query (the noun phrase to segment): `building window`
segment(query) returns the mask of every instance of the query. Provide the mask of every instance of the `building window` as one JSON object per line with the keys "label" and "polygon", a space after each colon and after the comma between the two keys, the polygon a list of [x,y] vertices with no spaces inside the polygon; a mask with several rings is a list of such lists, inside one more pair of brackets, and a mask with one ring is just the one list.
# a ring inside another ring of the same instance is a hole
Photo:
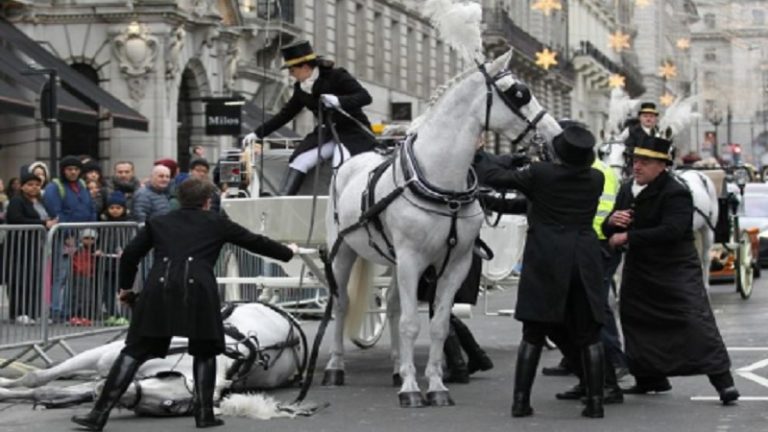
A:
{"label": "building window", "polygon": [[347,48],[348,44],[347,29],[347,12],[346,7],[347,5],[345,0],[336,0],[336,30],[335,34],[336,38],[336,62],[341,66],[347,66]]}
{"label": "building window", "polygon": [[431,80],[432,76],[431,57],[431,38],[425,33],[422,40],[422,68],[421,73],[423,80],[423,98],[429,98],[431,91]]}
{"label": "building window", "polygon": [[374,32],[373,36],[374,40],[374,54],[373,58],[374,62],[374,79],[381,84],[384,81],[385,73],[384,69],[385,59],[384,20],[382,14],[377,11],[374,15]]}
{"label": "building window", "polygon": [[392,81],[391,86],[396,89],[401,88],[402,66],[401,62],[402,58],[401,48],[402,42],[401,36],[400,23],[396,21],[393,21],[391,31],[391,66],[392,70],[391,77]]}
{"label": "building window", "polygon": [[417,64],[418,60],[417,47],[417,33],[415,29],[409,27],[407,30],[407,50],[408,54],[407,59],[407,88],[409,92],[416,93],[418,89]]}
{"label": "building window", "polygon": [[314,7],[314,42],[315,50],[321,53],[326,53],[328,52],[326,44],[327,42],[327,30],[326,19],[327,13],[325,0],[315,2]]}
{"label": "building window", "polygon": [[704,16],[704,23],[707,29],[715,29],[716,27],[716,19],[715,14],[711,13],[706,13]]}
{"label": "building window", "polygon": [[715,87],[716,79],[716,73],[713,71],[706,71],[704,74],[704,85],[705,89],[710,89],[714,87]]}
{"label": "building window", "polygon": [[765,24],[765,11],[760,9],[753,9],[752,12],[752,16],[753,20],[752,24],[755,26],[764,26]]}
{"label": "building window", "polygon": [[359,78],[366,79],[368,75],[368,54],[367,21],[366,10],[363,4],[357,3],[355,11],[355,60],[356,72]]}
{"label": "building window", "polygon": [[716,50],[715,48],[706,48],[704,52],[704,60],[707,62],[713,62],[717,61],[717,57]]}
{"label": "building window", "polygon": [[445,80],[445,45],[441,41],[437,40],[436,43],[436,53],[435,58],[436,62],[436,72],[435,79],[436,85],[442,85]]}

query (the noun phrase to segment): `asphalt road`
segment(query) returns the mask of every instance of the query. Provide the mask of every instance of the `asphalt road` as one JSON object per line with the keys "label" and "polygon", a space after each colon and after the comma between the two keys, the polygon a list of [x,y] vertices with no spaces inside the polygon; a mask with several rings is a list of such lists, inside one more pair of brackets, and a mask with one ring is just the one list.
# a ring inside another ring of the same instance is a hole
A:
{"label": "asphalt road", "polygon": [[[508,316],[485,316],[481,307],[475,307],[473,318],[466,320],[497,366],[493,370],[476,374],[470,384],[454,384],[449,388],[457,406],[445,408],[402,409],[398,407],[396,388],[392,387],[387,335],[370,350],[360,350],[349,344],[347,386],[334,388],[313,387],[308,398],[312,401],[331,405],[309,418],[258,420],[226,417],[226,423],[219,431],[340,431],[510,431],[664,431],[685,432],[768,431],[768,327],[765,322],[768,315],[768,280],[757,280],[752,299],[743,301],[730,285],[714,285],[711,291],[711,299],[720,328],[731,354],[736,380],[743,399],[735,406],[722,408],[705,376],[672,379],[673,391],[661,395],[627,396],[624,404],[607,406],[605,419],[587,419],[580,417],[580,403],[555,400],[554,394],[576,382],[572,377],[537,377],[532,398],[535,415],[527,418],[511,418],[512,368],[521,332],[520,324]],[[88,410],[87,406],[57,410],[34,410],[26,404],[0,404],[0,432],[73,430],[69,416]],[[194,424],[192,418],[139,418],[127,411],[115,411],[105,430],[112,431],[172,432],[191,429]],[[515,289],[502,292],[494,291],[489,295],[490,311],[513,308]],[[427,353],[426,316],[417,348],[417,364],[422,375]],[[74,341],[73,346],[80,350],[103,343],[104,337]],[[278,399],[288,401],[295,397],[298,389],[284,389],[270,394]],[[544,352],[542,366],[555,364],[560,358],[557,352]],[[309,337],[314,335],[318,322],[308,321],[304,325]],[[321,368],[327,358],[325,349],[320,360]],[[315,383],[321,379],[322,371],[317,371]],[[631,385],[629,377],[622,384]]]}

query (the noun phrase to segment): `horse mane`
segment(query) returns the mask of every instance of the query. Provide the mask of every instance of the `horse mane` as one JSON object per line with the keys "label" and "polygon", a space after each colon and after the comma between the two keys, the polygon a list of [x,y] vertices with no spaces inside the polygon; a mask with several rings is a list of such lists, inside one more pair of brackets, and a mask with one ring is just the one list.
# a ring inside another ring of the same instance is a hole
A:
{"label": "horse mane", "polygon": [[430,114],[432,109],[445,94],[458,83],[462,81],[473,73],[478,71],[476,67],[471,67],[459,73],[435,89],[426,105],[425,111],[411,122],[411,124],[407,130],[408,134],[416,133],[419,128]]}

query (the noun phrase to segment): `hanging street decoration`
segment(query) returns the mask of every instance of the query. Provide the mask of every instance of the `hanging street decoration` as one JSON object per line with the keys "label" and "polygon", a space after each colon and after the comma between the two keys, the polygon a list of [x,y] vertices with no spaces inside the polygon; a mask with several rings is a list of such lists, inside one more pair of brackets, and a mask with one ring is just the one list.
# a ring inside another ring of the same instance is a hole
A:
{"label": "hanging street decoration", "polygon": [[638,7],[645,7],[650,5],[651,0],[635,0],[635,5]]}
{"label": "hanging street decoration", "polygon": [[690,39],[686,38],[678,38],[676,42],[676,47],[681,50],[686,50],[690,48]]}
{"label": "hanging street decoration", "polygon": [[545,48],[541,51],[536,53],[536,59],[535,64],[545,70],[547,70],[552,66],[559,64],[556,59],[557,51],[551,51],[547,48]]}
{"label": "hanging street decoration", "polygon": [[666,107],[670,106],[674,101],[675,97],[671,94],[667,92],[666,92],[659,98],[661,105],[662,105]]}
{"label": "hanging street decoration", "polygon": [[548,16],[555,10],[562,10],[562,5],[560,0],[537,0],[531,7],[531,9],[540,11]]}
{"label": "hanging street decoration", "polygon": [[623,75],[619,74],[611,74],[609,77],[609,86],[612,88],[624,88],[626,84],[626,79]]}
{"label": "hanging street decoration", "polygon": [[671,79],[677,75],[677,71],[676,66],[666,60],[659,69],[658,75],[665,79]]}
{"label": "hanging street decoration", "polygon": [[609,36],[609,47],[615,51],[620,52],[625,49],[629,49],[630,45],[629,40],[630,36],[624,33],[619,30]]}

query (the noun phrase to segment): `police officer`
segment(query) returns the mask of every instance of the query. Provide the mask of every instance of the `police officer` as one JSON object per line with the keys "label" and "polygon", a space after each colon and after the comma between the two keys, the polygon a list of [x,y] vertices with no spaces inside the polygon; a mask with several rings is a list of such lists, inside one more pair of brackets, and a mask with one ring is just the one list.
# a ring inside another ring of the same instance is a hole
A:
{"label": "police officer", "polygon": [[611,246],[627,248],[620,294],[620,313],[630,371],[635,377],[637,384],[624,392],[632,394],[669,391],[671,387],[667,376],[707,374],[711,383],[717,390],[724,405],[731,404],[739,398],[730,369],[730,359],[714,318],[704,285],[700,260],[694,245],[692,223],[694,207],[690,191],[668,173],[667,168],[672,162],[670,155],[671,142],[661,138],[647,137],[633,149],[633,180],[622,185],[614,209],[602,225]]}
{"label": "police officer", "polygon": [[189,337],[189,353],[193,356],[194,396],[194,414],[196,426],[202,428],[222,425],[223,421],[213,416],[213,395],[216,373],[216,355],[224,352],[224,332],[217,284],[213,271],[213,267],[224,244],[231,242],[252,252],[283,261],[289,261],[298,249],[295,245],[287,246],[251,232],[222,215],[209,211],[214,185],[206,180],[190,178],[179,185],[178,192],[181,208],[149,220],[124,250],[120,260],[120,300],[129,304],[134,296],[132,289],[139,263],[150,250],[154,250],[154,263],[148,274],[145,286],[135,303],[125,347],[114,362],[101,392],[93,408],[87,415],[73,416],[72,421],[89,430],[100,431],[105,426],[111,410],[128,387],[141,364],[150,358],[166,356],[173,335]]}
{"label": "police officer", "polygon": [[[301,40],[282,48],[284,67],[296,81],[292,97],[279,113],[244,138],[244,144],[250,144],[256,140],[267,136],[293,119],[304,108],[309,108],[317,118],[321,102],[327,108],[341,108],[349,117],[340,112],[334,113],[329,109],[324,116],[325,126],[323,133],[325,142],[321,145],[320,158],[325,159],[333,158],[333,166],[337,167],[343,161],[356,154],[373,149],[376,143],[370,132],[370,122],[361,109],[372,102],[370,94],[345,68],[334,68],[332,62],[318,56],[313,50],[309,42]],[[289,160],[289,169],[280,189],[280,195],[295,195],[308,171],[318,164],[318,133],[321,126],[317,126],[301,143],[294,151]],[[335,127],[340,143],[335,143],[329,126]]]}
{"label": "police officer", "polygon": [[604,352],[599,335],[604,318],[605,299],[602,295],[602,262],[599,243],[592,225],[605,179],[601,172],[590,167],[595,157],[593,150],[595,138],[587,129],[574,125],[565,127],[552,143],[559,162],[538,162],[516,172],[499,166],[483,153],[478,154],[475,166],[479,177],[486,184],[493,187],[519,190],[528,200],[528,232],[523,259],[524,264],[521,275],[515,317],[523,323],[523,336],[518,352],[515,374],[512,417],[531,416],[530,394],[545,337],[549,336],[567,356],[573,357],[581,355],[587,391],[586,406],[581,415],[594,418],[603,417]]}

